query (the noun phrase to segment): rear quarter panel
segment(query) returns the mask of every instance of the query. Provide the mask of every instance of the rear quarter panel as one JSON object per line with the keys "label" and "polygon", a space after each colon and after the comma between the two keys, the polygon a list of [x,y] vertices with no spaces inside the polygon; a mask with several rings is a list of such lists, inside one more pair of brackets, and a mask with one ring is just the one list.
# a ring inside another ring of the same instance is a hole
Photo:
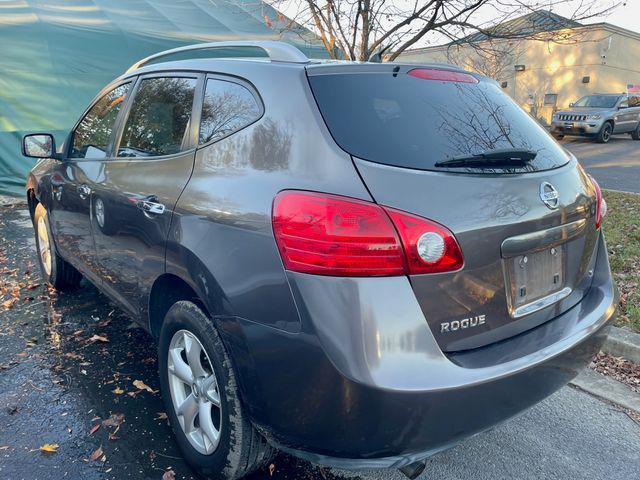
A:
{"label": "rear quarter panel", "polygon": [[286,189],[314,190],[371,200],[356,171],[351,158],[334,144],[320,116],[308,86],[304,68],[293,66],[232,62],[234,74],[252,83],[263,99],[265,113],[257,122],[230,136],[197,151],[193,174],[177,205],[168,243],[167,256],[167,271],[186,279],[194,286],[213,315],[232,315],[291,332],[300,332],[299,317],[272,232],[271,213],[273,198],[280,191]]}

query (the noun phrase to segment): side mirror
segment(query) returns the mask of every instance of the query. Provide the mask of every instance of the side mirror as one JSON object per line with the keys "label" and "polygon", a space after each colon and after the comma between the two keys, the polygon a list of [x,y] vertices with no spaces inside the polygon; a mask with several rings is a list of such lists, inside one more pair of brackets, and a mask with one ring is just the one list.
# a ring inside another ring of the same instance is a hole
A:
{"label": "side mirror", "polygon": [[23,137],[22,146],[22,154],[27,157],[40,158],[57,158],[57,154],[55,140],[51,134],[30,134]]}

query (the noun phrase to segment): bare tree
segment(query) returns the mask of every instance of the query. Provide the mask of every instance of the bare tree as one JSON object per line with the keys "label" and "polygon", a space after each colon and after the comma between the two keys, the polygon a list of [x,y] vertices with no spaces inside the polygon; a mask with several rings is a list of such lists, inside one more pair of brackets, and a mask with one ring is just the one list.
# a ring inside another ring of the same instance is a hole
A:
{"label": "bare tree", "polygon": [[520,40],[514,39],[488,39],[484,41],[476,43],[455,43],[448,46],[445,53],[447,62],[456,65],[462,66],[466,69],[474,71],[491,78],[499,80],[509,78],[513,73],[513,66],[518,63],[524,52],[524,45]]}
{"label": "bare tree", "polygon": [[[264,14],[265,21],[269,27],[283,32],[299,31],[300,26],[307,27],[318,35],[330,57],[366,61],[374,55],[388,52],[387,59],[393,60],[408,48],[435,40],[447,39],[453,42],[480,33],[484,39],[495,39],[540,38],[540,33],[526,28],[504,28],[505,23],[543,8],[550,10],[562,9],[566,17],[576,22],[608,13],[625,0],[548,0],[543,4],[538,0],[266,0],[266,3],[278,10],[284,10],[291,16],[290,20],[279,14],[274,20]],[[556,33],[555,40],[563,40]]]}

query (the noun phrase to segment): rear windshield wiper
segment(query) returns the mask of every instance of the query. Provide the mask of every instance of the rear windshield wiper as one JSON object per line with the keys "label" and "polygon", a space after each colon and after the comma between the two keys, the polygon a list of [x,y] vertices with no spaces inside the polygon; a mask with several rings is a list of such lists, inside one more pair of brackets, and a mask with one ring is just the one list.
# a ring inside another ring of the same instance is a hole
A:
{"label": "rear windshield wiper", "polygon": [[524,166],[534,159],[538,153],[531,150],[525,149],[494,149],[479,154],[459,156],[435,163],[435,167],[445,167],[449,168],[462,167],[511,167]]}

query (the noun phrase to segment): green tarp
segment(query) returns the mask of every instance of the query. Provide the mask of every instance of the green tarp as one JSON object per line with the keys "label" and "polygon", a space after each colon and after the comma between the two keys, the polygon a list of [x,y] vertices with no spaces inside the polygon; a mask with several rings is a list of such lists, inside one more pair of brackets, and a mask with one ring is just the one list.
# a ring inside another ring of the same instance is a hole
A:
{"label": "green tarp", "polygon": [[324,58],[325,54],[320,44],[311,33],[301,28],[289,32],[283,37],[278,34],[279,26],[287,20],[270,7],[255,0],[67,0],[62,1],[0,0],[0,194],[23,194],[24,178],[35,161],[20,155],[21,136],[28,132],[52,132],[59,144],[95,94],[110,81],[121,74],[135,61],[152,53],[183,45],[208,41],[280,39],[295,44],[309,56]]}

